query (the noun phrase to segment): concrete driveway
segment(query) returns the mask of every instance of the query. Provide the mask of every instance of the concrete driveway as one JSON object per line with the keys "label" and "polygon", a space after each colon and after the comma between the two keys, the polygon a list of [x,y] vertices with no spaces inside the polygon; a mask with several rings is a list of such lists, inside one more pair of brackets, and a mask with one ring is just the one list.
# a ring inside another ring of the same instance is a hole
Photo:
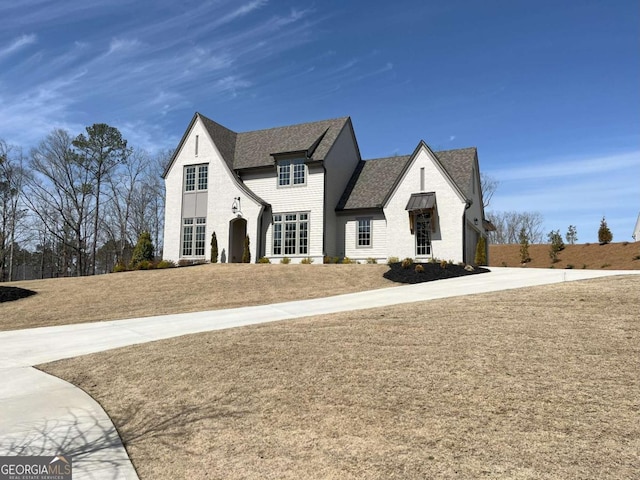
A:
{"label": "concrete driveway", "polygon": [[138,479],[113,424],[102,408],[83,391],[68,383],[35,369],[34,365],[120,347],[194,333],[297,318],[487,292],[617,275],[640,274],[636,271],[563,270],[515,268],[492,268],[491,273],[324,298],[242,308],[32,329],[0,332],[0,374],[4,380],[0,385],[0,455],[36,455],[53,456],[59,453],[73,456],[73,479]]}

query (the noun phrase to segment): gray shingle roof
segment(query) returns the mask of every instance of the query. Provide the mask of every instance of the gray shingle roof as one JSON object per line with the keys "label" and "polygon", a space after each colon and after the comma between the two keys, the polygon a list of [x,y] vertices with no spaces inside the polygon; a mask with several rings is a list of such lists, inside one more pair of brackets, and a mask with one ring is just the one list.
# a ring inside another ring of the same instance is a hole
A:
{"label": "gray shingle roof", "polygon": [[[336,209],[343,210],[373,208],[380,208],[394,188],[405,168],[413,156],[407,155],[361,161],[354,172]],[[434,152],[438,159],[461,191],[469,198],[472,191],[472,176],[476,155],[476,147],[462,149]]]}
{"label": "gray shingle roof", "polygon": [[324,159],[345,124],[349,121],[349,116],[335,119],[240,133],[236,133],[201,115],[200,116],[211,137],[229,166],[234,170],[274,165],[273,154],[277,154],[293,152],[305,152],[312,160],[320,160]]}
{"label": "gray shingle roof", "polygon": [[411,155],[375,159],[364,161],[360,161],[349,182],[342,197],[337,206],[337,210],[371,208],[380,208],[391,191],[399,177],[411,158]]}
{"label": "gray shingle roof", "polygon": [[472,172],[473,172],[477,151],[475,147],[434,152],[453,180],[467,198],[472,198],[473,184],[472,186],[473,177]]}

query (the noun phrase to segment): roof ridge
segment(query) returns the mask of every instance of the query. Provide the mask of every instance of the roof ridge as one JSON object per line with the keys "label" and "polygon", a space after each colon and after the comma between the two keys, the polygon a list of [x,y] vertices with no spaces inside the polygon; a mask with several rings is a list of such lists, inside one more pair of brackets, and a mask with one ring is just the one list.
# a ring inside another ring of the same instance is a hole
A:
{"label": "roof ridge", "polygon": [[395,158],[401,159],[405,159],[412,156],[410,155],[412,154],[407,154],[403,155],[396,155],[385,157],[381,157],[369,159],[363,159],[363,161],[373,161],[386,160],[397,159]]}
{"label": "roof ridge", "polygon": [[469,147],[465,147],[453,149],[442,150],[434,151],[434,153],[441,153],[458,151],[467,150],[477,150],[477,148],[476,146],[473,146]]}
{"label": "roof ridge", "polygon": [[280,129],[292,127],[304,126],[322,123],[328,122],[339,121],[337,120],[345,121],[349,119],[349,116],[342,117],[338,117],[330,119],[319,120],[315,121],[299,123],[279,126],[262,129],[238,132],[239,135],[243,134],[263,132]]}

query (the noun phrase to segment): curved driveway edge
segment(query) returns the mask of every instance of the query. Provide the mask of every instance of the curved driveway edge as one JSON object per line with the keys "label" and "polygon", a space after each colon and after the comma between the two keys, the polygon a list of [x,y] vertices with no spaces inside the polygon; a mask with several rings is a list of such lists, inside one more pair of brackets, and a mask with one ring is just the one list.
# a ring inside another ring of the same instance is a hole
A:
{"label": "curved driveway edge", "polygon": [[490,273],[323,298],[241,308],[42,328],[0,332],[0,373],[5,381],[0,384],[0,455],[41,455],[70,454],[74,461],[74,479],[138,479],[113,424],[102,408],[86,393],[68,383],[32,368],[33,365],[100,351],[194,333],[289,319],[431,300],[435,299],[609,276],[640,274],[640,271],[561,270],[517,268],[492,268]]}

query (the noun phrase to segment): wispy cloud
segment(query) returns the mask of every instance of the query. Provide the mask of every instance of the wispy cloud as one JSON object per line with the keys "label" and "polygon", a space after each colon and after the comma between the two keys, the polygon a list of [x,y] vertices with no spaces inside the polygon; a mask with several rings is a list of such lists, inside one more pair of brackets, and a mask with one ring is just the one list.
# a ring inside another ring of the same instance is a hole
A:
{"label": "wispy cloud", "polygon": [[119,52],[129,53],[137,51],[142,45],[142,44],[139,40],[134,38],[130,39],[120,38],[113,38],[110,43],[108,52],[107,53],[108,55]]}
{"label": "wispy cloud", "polygon": [[3,48],[0,48],[0,58],[11,55],[11,54],[16,52],[26,46],[34,44],[37,42],[37,34],[25,34],[18,37],[13,40],[10,44]]}
{"label": "wispy cloud", "polygon": [[502,181],[558,178],[563,177],[572,177],[597,174],[640,166],[640,151],[634,151],[617,154],[592,157],[567,159],[565,158],[537,163],[534,159],[526,162],[525,166],[498,170],[491,172]]}

